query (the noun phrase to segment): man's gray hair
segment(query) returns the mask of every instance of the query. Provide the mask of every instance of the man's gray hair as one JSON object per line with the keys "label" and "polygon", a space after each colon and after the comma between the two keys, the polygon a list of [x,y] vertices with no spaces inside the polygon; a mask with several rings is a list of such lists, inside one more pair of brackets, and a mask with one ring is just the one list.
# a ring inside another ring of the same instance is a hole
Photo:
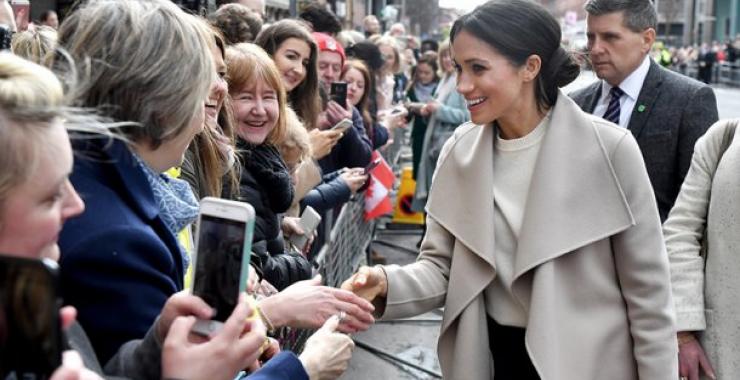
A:
{"label": "man's gray hair", "polygon": [[624,26],[634,32],[638,33],[650,28],[657,29],[657,13],[654,5],[651,0],[588,0],[584,7],[587,13],[592,16],[598,16],[618,12],[624,12]]}

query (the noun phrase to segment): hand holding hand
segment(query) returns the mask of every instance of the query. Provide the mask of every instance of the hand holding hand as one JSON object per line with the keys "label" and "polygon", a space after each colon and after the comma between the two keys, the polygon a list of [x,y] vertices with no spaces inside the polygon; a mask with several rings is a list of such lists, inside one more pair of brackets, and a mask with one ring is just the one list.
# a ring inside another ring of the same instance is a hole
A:
{"label": "hand holding hand", "polygon": [[312,279],[295,283],[272,297],[266,298],[260,301],[260,307],[262,311],[276,327],[287,326],[299,328],[317,328],[323,324],[333,315],[343,312],[347,315],[338,328],[341,332],[350,333],[367,330],[374,321],[372,314],[374,308],[371,303],[347,291],[321,285],[321,275]]}
{"label": "hand holding hand", "polygon": [[690,380],[700,380],[700,366],[706,375],[712,379],[716,379],[715,373],[703,349],[691,332],[679,332],[679,375]]}
{"label": "hand holding hand", "polygon": [[350,291],[359,296],[371,302],[378,297],[385,298],[387,295],[387,279],[384,271],[379,267],[373,267],[363,266],[351,277],[342,283],[341,288],[345,290]]}
{"label": "hand holding hand", "polygon": [[339,318],[335,315],[328,319],[321,328],[308,339],[304,349],[299,358],[309,376],[309,380],[332,380],[338,378],[347,368],[349,360],[351,359],[354,343],[350,337],[336,332],[339,322]]}

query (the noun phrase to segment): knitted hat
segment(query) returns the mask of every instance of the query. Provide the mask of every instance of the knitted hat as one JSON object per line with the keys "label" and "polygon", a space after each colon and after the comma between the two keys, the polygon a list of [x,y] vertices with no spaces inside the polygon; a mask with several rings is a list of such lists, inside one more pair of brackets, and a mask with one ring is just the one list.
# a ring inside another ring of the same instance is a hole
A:
{"label": "knitted hat", "polygon": [[328,35],[323,33],[313,32],[312,35],[317,44],[319,52],[328,51],[338,53],[341,57],[343,65],[346,58],[344,50],[341,44],[340,44],[332,37]]}

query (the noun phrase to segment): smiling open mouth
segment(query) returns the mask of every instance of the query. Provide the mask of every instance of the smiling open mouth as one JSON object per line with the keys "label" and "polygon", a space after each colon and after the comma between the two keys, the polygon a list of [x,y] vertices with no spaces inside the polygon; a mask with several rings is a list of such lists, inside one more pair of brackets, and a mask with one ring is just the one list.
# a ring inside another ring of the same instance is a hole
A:
{"label": "smiling open mouth", "polygon": [[488,97],[483,97],[479,98],[469,100],[467,98],[466,101],[468,108],[474,107],[484,102],[487,98]]}

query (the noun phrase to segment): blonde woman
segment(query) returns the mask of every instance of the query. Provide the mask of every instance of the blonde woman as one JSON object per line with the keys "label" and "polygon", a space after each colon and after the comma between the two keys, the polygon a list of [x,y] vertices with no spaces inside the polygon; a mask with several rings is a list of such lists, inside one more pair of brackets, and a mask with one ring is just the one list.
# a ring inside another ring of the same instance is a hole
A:
{"label": "blonde woman", "polygon": [[11,45],[11,51],[15,54],[31,61],[35,63],[44,64],[47,58],[49,53],[53,51],[56,46],[57,38],[57,31],[53,28],[44,25],[15,34],[13,37]]}
{"label": "blonde woman", "polygon": [[80,323],[86,330],[101,362],[108,361],[124,342],[144,337],[168,298],[183,288],[183,281],[189,258],[176,239],[176,234],[197,217],[198,203],[186,181],[168,179],[162,172],[181,164],[187,147],[204,126],[205,102],[217,76],[209,46],[212,37],[199,21],[167,0],[125,1],[102,0],[86,3],[66,18],[59,31],[59,46],[69,54],[74,66],[63,60],[55,61],[55,69],[69,80],[77,73],[80,85],[69,92],[73,105],[96,110],[99,114],[123,125],[112,132],[120,138],[111,138],[107,135],[89,134],[73,142],[77,158],[70,181],[80,191],[88,211],[67,223],[60,235],[62,288],[65,301],[77,308]]}

